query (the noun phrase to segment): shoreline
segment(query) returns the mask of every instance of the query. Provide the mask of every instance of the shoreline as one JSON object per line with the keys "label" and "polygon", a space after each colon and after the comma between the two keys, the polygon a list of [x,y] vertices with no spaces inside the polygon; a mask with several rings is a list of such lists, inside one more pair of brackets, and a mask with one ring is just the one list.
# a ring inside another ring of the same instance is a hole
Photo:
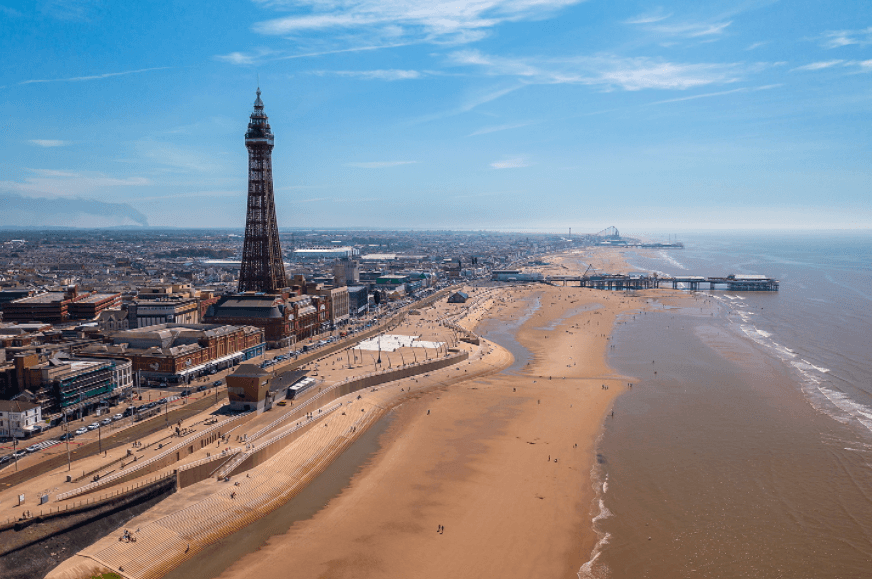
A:
{"label": "shoreline", "polygon": [[[293,563],[296,573],[301,577],[476,576],[565,576],[578,573],[599,540],[591,524],[591,507],[595,499],[591,470],[596,460],[595,451],[609,407],[630,379],[613,372],[606,363],[606,352],[617,312],[644,309],[647,296],[633,299],[621,294],[540,286],[534,289],[508,288],[480,311],[490,309],[505,320],[519,313],[521,292],[541,295],[541,305],[518,330],[519,341],[531,351],[531,361],[515,375],[500,374],[465,382],[409,399],[398,408],[396,421],[381,438],[378,454],[327,507],[308,520],[295,523],[286,534],[274,536],[265,545],[228,568],[221,578],[243,578],[275,573]],[[601,303],[601,308],[571,313],[583,301]],[[506,557],[507,545],[515,545],[514,556]],[[435,531],[442,524],[447,529],[441,534]]]}

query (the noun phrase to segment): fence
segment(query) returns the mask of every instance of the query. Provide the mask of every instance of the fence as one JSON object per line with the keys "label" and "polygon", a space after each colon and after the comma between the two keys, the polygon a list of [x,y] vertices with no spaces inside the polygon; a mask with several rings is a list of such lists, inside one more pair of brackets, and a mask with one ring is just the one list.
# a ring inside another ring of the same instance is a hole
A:
{"label": "fence", "polygon": [[176,444],[165,451],[133,467],[118,471],[76,489],[57,495],[56,500],[60,501],[91,492],[103,487],[128,481],[134,478],[159,470],[179,461],[182,457],[194,453],[194,443],[200,442],[200,449],[217,439],[228,426],[250,419],[254,414],[247,413],[211,426],[203,431],[195,434]]}

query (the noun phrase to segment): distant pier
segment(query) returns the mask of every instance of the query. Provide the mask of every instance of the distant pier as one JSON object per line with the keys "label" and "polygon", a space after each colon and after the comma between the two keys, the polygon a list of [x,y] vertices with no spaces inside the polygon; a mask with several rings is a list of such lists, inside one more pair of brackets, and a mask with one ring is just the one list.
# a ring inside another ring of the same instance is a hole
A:
{"label": "distant pier", "polygon": [[590,274],[592,275],[548,276],[543,280],[554,285],[559,284],[578,283],[580,287],[607,290],[631,290],[654,289],[669,287],[673,289],[687,289],[693,291],[706,290],[749,291],[779,291],[779,281],[762,275],[729,275],[725,277],[685,276],[666,276],[634,274]]}

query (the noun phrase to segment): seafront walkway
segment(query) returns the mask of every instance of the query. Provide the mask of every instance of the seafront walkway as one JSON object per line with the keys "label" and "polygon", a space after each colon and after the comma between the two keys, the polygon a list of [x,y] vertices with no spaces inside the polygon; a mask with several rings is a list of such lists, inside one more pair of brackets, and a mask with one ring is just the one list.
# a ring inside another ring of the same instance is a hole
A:
{"label": "seafront walkway", "polygon": [[97,567],[104,567],[130,579],[156,579],[204,547],[245,527],[289,500],[298,493],[319,474],[363,432],[406,396],[496,371],[512,363],[512,354],[489,342],[483,341],[480,346],[461,344],[471,354],[467,360],[449,367],[355,392],[324,404],[321,414],[314,407],[311,411],[314,421],[305,432],[262,464],[225,480],[212,477],[176,493],[154,508],[129,522],[125,527],[133,533],[136,542],[120,541],[122,531],[100,540],[65,562],[47,576],[52,579],[70,579]]}

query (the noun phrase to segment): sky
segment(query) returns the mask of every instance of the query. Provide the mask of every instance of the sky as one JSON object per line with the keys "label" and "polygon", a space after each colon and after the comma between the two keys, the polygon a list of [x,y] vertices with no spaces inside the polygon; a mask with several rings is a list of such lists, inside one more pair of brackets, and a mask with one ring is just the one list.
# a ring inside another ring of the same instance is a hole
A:
{"label": "sky", "polygon": [[611,225],[628,232],[715,229],[870,229],[871,216],[871,2],[817,0],[673,2],[542,0],[230,0],[222,2],[128,2],[104,0],[0,1],[0,225],[244,227],[247,183],[244,135],[258,85],[275,136],[274,183],[279,228],[358,227],[417,229],[493,229],[594,232]]}

